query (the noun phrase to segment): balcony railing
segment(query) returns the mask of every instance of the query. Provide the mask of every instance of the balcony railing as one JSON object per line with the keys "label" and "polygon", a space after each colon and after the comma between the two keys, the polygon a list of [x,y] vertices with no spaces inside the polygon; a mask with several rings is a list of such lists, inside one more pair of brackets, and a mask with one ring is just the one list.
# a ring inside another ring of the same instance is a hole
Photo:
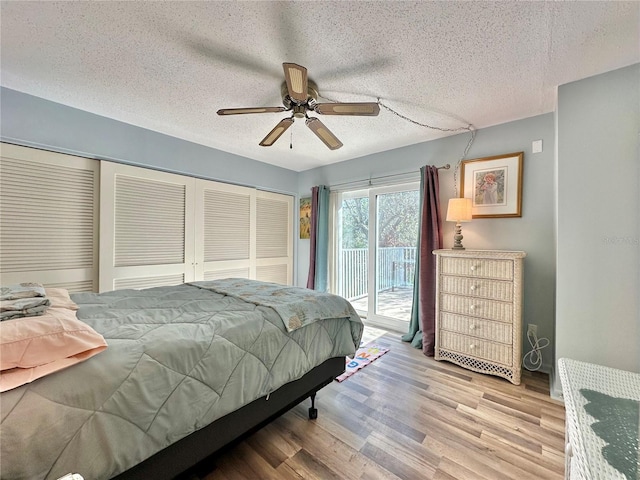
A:
{"label": "balcony railing", "polygon": [[[397,287],[413,287],[414,280],[416,247],[384,247],[378,249],[378,266],[377,285],[378,291],[393,290]],[[367,283],[368,275],[368,255],[369,251],[366,247],[359,249],[341,249],[341,264],[339,270],[339,276],[340,294],[349,300],[353,300],[368,295]]]}

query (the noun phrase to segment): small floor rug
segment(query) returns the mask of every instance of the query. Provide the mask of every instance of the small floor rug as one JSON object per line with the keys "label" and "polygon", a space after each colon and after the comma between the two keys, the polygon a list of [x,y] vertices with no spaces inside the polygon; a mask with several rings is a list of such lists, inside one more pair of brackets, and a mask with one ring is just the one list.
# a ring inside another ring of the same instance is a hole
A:
{"label": "small floor rug", "polygon": [[346,357],[346,367],[345,372],[336,378],[336,381],[341,382],[354,374],[358,371],[389,351],[389,348],[373,342],[372,342],[358,348],[356,354],[353,359]]}

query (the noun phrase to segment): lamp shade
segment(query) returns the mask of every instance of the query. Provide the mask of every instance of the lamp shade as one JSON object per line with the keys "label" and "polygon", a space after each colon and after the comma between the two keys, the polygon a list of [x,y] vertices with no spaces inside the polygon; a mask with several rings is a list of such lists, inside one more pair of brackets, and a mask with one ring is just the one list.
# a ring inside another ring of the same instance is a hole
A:
{"label": "lamp shade", "polygon": [[472,200],[468,198],[453,198],[449,199],[447,212],[446,221],[464,222],[468,222],[472,220]]}

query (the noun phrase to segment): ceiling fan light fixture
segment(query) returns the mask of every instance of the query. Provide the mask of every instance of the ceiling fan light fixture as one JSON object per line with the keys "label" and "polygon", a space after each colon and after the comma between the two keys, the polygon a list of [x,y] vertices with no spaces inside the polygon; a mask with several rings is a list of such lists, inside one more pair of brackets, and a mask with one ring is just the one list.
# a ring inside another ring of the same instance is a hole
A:
{"label": "ceiling fan light fixture", "polygon": [[293,112],[293,116],[297,118],[305,118],[306,116],[306,110],[305,106],[295,105],[292,108]]}

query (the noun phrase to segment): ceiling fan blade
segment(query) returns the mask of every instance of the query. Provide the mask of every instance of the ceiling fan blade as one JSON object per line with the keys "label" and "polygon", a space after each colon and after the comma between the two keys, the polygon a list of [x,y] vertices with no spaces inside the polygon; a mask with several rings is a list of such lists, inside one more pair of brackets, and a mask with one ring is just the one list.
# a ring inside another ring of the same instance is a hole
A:
{"label": "ceiling fan blade", "polygon": [[307,70],[305,67],[292,63],[283,63],[284,72],[289,96],[292,100],[301,103],[305,103],[308,98],[308,83]]}
{"label": "ceiling fan blade", "polygon": [[217,115],[227,115],[248,114],[259,113],[282,112],[287,110],[283,107],[250,107],[248,108],[241,108],[221,109],[217,111]]}
{"label": "ceiling fan blade", "polygon": [[309,117],[306,121],[306,125],[322,140],[329,149],[335,150],[343,146],[342,142],[317,118],[313,117]]}
{"label": "ceiling fan blade", "polygon": [[286,118],[279,122],[273,130],[260,142],[259,146],[269,146],[273,145],[278,138],[292,125],[294,121],[293,118]]}
{"label": "ceiling fan blade", "polygon": [[374,102],[369,102],[367,103],[320,103],[315,106],[314,110],[320,114],[329,115],[346,115],[369,116],[378,116],[380,109],[378,104]]}

